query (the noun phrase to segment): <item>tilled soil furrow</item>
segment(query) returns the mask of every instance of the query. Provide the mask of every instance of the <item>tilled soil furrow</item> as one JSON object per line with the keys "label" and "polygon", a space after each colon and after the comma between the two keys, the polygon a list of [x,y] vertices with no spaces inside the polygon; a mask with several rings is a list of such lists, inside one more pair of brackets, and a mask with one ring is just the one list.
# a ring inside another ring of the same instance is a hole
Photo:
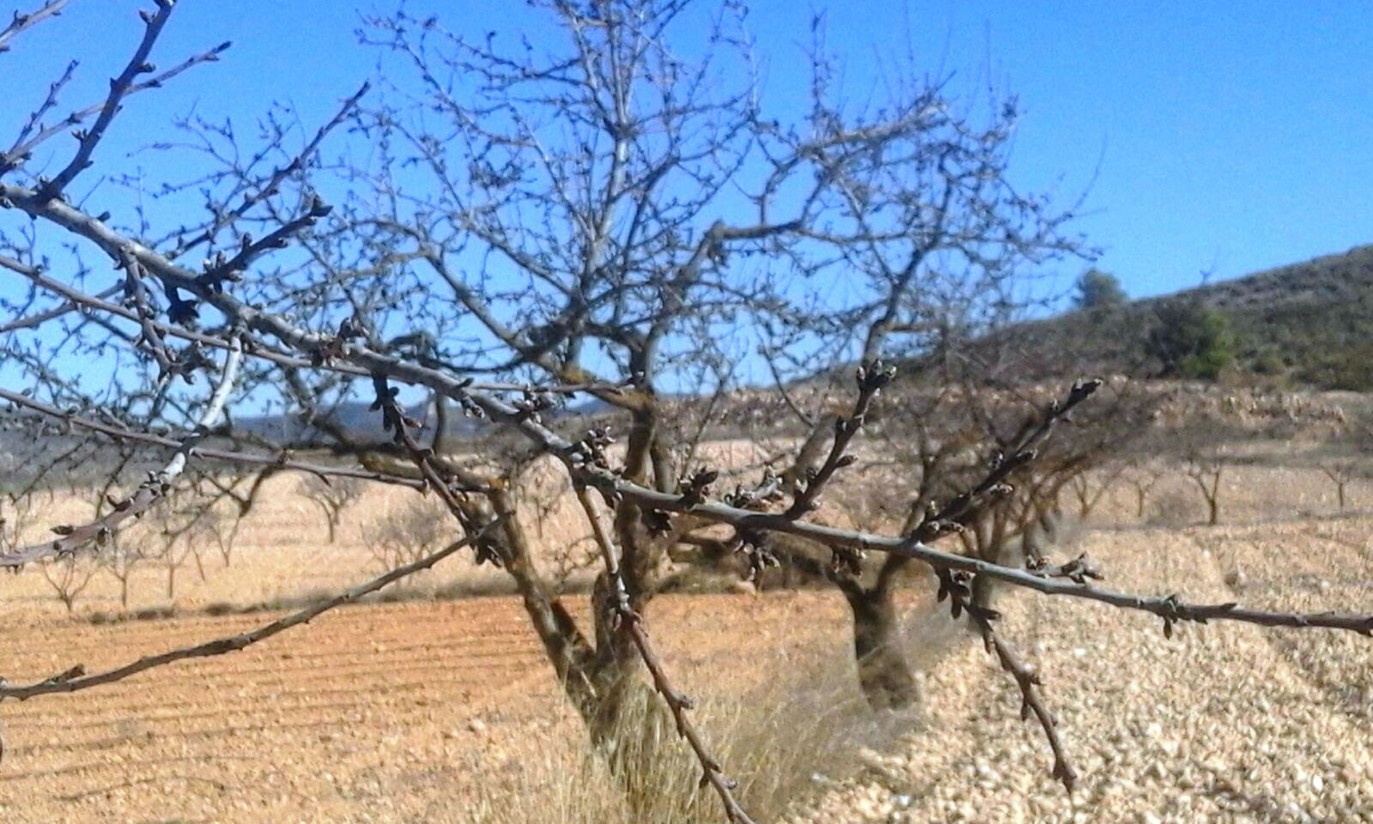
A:
{"label": "tilled soil furrow", "polygon": [[[359,638],[367,639],[361,649],[380,647],[402,649],[437,646],[459,649],[502,647],[506,645],[527,646],[534,644],[528,632],[491,633],[481,626],[453,634],[428,634],[423,626],[410,628],[402,635],[384,635],[367,627],[353,628],[346,632],[323,633],[313,627],[299,628],[291,633],[275,637],[252,649],[256,652],[286,650],[305,658],[326,658],[337,655],[356,654]],[[49,658],[55,664],[77,660],[106,665],[172,649],[190,647],[223,637],[230,637],[259,625],[255,624],[247,627],[229,625],[203,632],[169,634],[165,637],[151,638],[142,635],[128,639],[121,637],[85,637],[59,632],[48,634],[44,643],[27,650],[21,645],[7,645],[3,655],[28,670],[35,669],[33,658]],[[119,658],[111,659],[112,650],[119,650]],[[19,674],[17,668],[11,667],[11,671]]]}
{"label": "tilled soil furrow", "polygon": [[[200,706],[207,700],[263,696],[287,689],[304,692],[329,688],[312,685],[346,683],[357,689],[383,683],[399,689],[396,680],[419,673],[443,673],[445,683],[461,683],[468,679],[474,684],[484,684],[492,673],[518,673],[535,669],[544,659],[538,654],[490,654],[449,658],[443,656],[399,658],[390,662],[372,663],[370,657],[363,657],[356,665],[326,669],[303,667],[259,668],[218,675],[212,680],[201,681],[188,674],[181,676],[186,686],[159,690],[159,704],[163,706]],[[6,712],[3,717],[10,723],[18,724],[31,719],[55,726],[94,711],[121,711],[146,706],[146,688],[132,679],[123,683],[123,689],[111,688],[102,692],[102,700],[95,702],[88,700],[89,693],[75,696],[44,696],[33,699]]]}
{"label": "tilled soil furrow", "polygon": [[[68,623],[35,627],[37,639],[16,634],[16,643],[6,645],[0,662],[12,681],[22,680],[19,676],[43,677],[49,667],[69,667],[72,661],[81,661],[93,669],[172,649],[188,647],[251,630],[270,621],[271,617],[249,623],[217,618],[194,630],[158,628],[156,632],[139,631],[146,627],[173,622],[159,621],[119,626],[119,631]],[[449,620],[439,620],[402,627],[356,622],[349,626],[329,627],[314,624],[271,639],[256,649],[299,649],[302,656],[324,656],[358,647],[357,638],[365,639],[364,649],[391,643],[405,647],[421,644],[452,646],[457,649],[531,645],[531,635],[515,621],[495,632],[489,624],[498,617],[481,616],[481,620],[454,632]]]}
{"label": "tilled soil furrow", "polygon": [[[502,689],[492,690],[489,679],[500,678],[512,686],[525,683],[524,676],[530,673],[534,663],[498,663],[454,678],[446,669],[417,665],[409,669],[379,671],[366,678],[339,679],[339,686],[309,688],[286,682],[256,685],[260,691],[233,695],[241,705],[250,708],[299,698],[298,704],[307,705],[311,700],[340,695],[387,695],[391,701],[410,694],[425,695],[435,692],[455,701],[468,701],[473,693],[477,693],[485,704],[500,696]],[[28,730],[55,729],[73,729],[104,724],[134,723],[164,717],[144,714],[150,704],[112,705],[103,702],[82,707],[78,712],[61,715],[59,720],[48,721],[40,718],[35,723],[18,716],[5,716],[7,728],[16,733]],[[174,705],[160,701],[154,706],[161,711],[172,710],[175,714],[164,716],[168,721],[194,714],[177,712],[177,708],[203,707],[210,704],[207,714],[234,712],[236,701],[207,694],[201,702],[184,701]],[[425,677],[416,679],[403,677],[418,671],[426,672]]]}

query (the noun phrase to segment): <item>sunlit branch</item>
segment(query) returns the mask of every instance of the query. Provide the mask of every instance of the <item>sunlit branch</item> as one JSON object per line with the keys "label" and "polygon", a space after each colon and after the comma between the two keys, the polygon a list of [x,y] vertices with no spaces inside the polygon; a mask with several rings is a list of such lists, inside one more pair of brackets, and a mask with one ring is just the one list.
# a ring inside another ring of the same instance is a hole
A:
{"label": "sunlit branch", "polygon": [[709,751],[687,713],[693,706],[692,699],[675,688],[670,680],[649,639],[642,615],[632,608],[620,568],[619,554],[587,489],[580,486],[576,491],[577,498],[591,527],[608,576],[614,589],[612,606],[619,631],[629,634],[652,679],[655,689],[663,698],[673,716],[679,735],[687,742],[703,771],[702,782],[710,785],[720,798],[728,820],[740,824],[752,824],[752,820],[732,793],[737,783],[723,773],[720,763]]}

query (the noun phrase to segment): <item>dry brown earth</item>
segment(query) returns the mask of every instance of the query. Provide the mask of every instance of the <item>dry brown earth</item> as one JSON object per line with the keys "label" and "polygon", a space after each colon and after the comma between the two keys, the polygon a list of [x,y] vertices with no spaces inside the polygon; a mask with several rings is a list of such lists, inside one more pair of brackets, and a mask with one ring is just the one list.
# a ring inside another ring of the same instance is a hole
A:
{"label": "dry brown earth", "polygon": [[[542,768],[528,756],[548,743],[578,735],[512,598],[485,598],[451,603],[388,604],[344,609],[244,653],[174,667],[82,695],[0,704],[6,751],[0,770],[0,821],[465,821],[475,786],[521,786],[515,773]],[[1371,821],[1373,811],[1373,642],[1321,632],[1298,634],[1231,626],[1191,627],[1165,642],[1157,621],[1085,604],[1027,596],[1008,601],[1005,633],[1041,666],[1083,780],[1071,801],[1047,777],[1048,757],[1038,730],[1019,721],[1013,688],[972,640],[964,638],[926,676],[926,726],[879,754],[855,777],[814,775],[815,797],[795,809],[793,821]],[[1373,610],[1373,519],[1335,514],[1332,487],[1318,471],[1247,468],[1227,475],[1221,528],[1191,527],[1201,501],[1178,476],[1155,489],[1144,525],[1135,519],[1128,489],[1106,505],[1101,522],[1082,539],[1110,572],[1112,586],[1227,600],[1237,596],[1225,579],[1237,580],[1242,601],[1284,608]],[[407,492],[375,493],[346,516],[338,545],[325,547],[321,517],[282,489],[250,523],[228,569],[208,553],[204,581],[191,569],[180,573],[177,619],[99,625],[66,619],[33,569],[0,582],[0,618],[7,628],[0,673],[15,682],[45,677],[78,662],[92,668],[241,630],[269,619],[270,614],[211,617],[190,612],[213,602],[246,604],[347,585],[367,576],[362,526],[403,501]],[[659,600],[650,618],[669,665],[688,689],[708,700],[781,689],[779,675],[842,649],[848,632],[843,607],[827,595],[673,597]],[[135,582],[135,606],[166,605],[162,574],[153,567]],[[425,586],[492,581],[458,563],[433,574]],[[113,584],[104,578],[77,611],[113,610]],[[541,526],[549,544],[576,540],[575,527],[554,517]],[[1370,489],[1355,486],[1351,506],[1368,506]],[[927,626],[917,617],[911,627],[917,642]]]}

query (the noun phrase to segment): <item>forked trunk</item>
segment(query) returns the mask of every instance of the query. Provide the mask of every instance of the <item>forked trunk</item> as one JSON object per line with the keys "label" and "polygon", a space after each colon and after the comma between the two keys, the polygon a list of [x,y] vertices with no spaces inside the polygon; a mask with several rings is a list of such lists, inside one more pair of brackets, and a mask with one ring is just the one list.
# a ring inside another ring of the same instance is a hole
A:
{"label": "forked trunk", "polygon": [[853,615],[854,647],[860,686],[865,698],[874,709],[901,709],[913,705],[919,699],[916,683],[902,647],[898,621],[898,613],[891,590],[885,588],[863,589],[856,587],[843,590]]}

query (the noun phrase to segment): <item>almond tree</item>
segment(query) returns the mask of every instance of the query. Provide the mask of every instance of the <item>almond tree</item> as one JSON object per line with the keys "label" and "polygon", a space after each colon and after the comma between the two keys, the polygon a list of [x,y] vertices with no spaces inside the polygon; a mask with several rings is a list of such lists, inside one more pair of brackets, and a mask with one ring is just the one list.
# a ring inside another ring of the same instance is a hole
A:
{"label": "almond tree", "polygon": [[[222,45],[160,71],[150,60],[175,4],[162,0],[144,14],[144,34],[100,101],[62,116],[58,103],[74,68],[56,80],[0,156],[0,268],[26,290],[3,305],[4,399],[66,430],[121,444],[139,457],[132,483],[113,487],[92,521],[54,526],[54,537],[0,553],[6,568],[104,550],[115,533],[189,485],[188,466],[215,465],[227,472],[296,471],[427,489],[453,518],[452,542],[350,589],[246,633],[151,655],[96,673],[77,665],[33,684],[0,684],[0,700],[91,689],[185,659],[220,655],[252,645],[466,551],[506,569],[567,695],[596,738],[657,731],[616,729],[629,707],[657,696],[731,821],[750,821],[652,644],[643,618],[669,548],[708,523],[724,526],[753,568],[770,562],[772,535],[812,542],[848,565],[889,556],[929,567],[955,619],[966,614],[1016,686],[1053,750],[1053,775],[1071,790],[1076,774],[1035,671],[997,631],[999,614],[973,597],[979,579],[1151,613],[1170,635],[1179,622],[1220,620],[1373,634],[1373,616],[1341,613],[1287,614],[1100,589],[1080,562],[1017,567],[932,547],[995,499],[1067,412],[1087,405],[1100,383],[1084,380],[1022,428],[979,477],[908,531],[887,534],[817,524],[818,497],[855,465],[849,450],[897,373],[881,361],[889,336],[922,334],[924,295],[944,283],[955,301],[969,283],[1005,284],[1017,260],[1070,252],[1057,216],[998,177],[1012,107],[997,106],[987,127],[971,129],[937,84],[904,85],[889,104],[848,113],[834,104],[823,57],[815,57],[814,105],[802,122],[786,124],[756,103],[738,5],[705,11],[683,0],[535,3],[563,39],[547,53],[528,45],[503,53],[491,39],[469,41],[403,13],[370,22],[369,38],[414,64],[416,81],[369,99],[365,86],[318,129],[298,132],[268,116],[261,145],[243,152],[233,129],[210,120],[185,119],[177,128],[198,139],[194,182],[129,180],[147,199],[87,183],[113,123],[130,124],[130,99],[224,53]],[[797,362],[839,328],[860,330],[852,402],[837,416],[813,470],[717,492],[718,471],[683,464],[674,453],[666,394],[694,374],[728,375],[732,336],[767,326],[790,330],[783,350]],[[501,461],[458,463],[433,444],[457,409],[488,422],[558,464],[598,551],[601,570],[587,627],[546,582]],[[341,452],[369,458],[362,469],[316,466],[240,425],[234,407],[293,409]],[[345,127],[377,149],[378,165],[331,178],[319,154]],[[805,315],[804,278],[858,272],[848,308]],[[579,426],[549,412],[566,397],[587,397],[618,411],[628,433]],[[387,439],[385,451],[348,429],[344,401],[364,397]],[[686,61],[671,50],[675,31],[704,13],[710,27],[703,55]],[[52,0],[0,30],[0,53],[66,6]],[[426,430],[402,396],[403,384],[434,397],[442,423]],[[415,467],[402,474],[372,460],[380,450]],[[324,190],[340,193],[341,209],[325,203]],[[999,307],[973,300],[971,316]]]}
{"label": "almond tree", "polygon": [[336,540],[337,528],[341,521],[343,511],[357,502],[364,493],[363,483],[356,479],[331,479],[327,476],[310,475],[303,478],[298,485],[298,491],[323,512],[328,528],[328,543],[333,544]]}

